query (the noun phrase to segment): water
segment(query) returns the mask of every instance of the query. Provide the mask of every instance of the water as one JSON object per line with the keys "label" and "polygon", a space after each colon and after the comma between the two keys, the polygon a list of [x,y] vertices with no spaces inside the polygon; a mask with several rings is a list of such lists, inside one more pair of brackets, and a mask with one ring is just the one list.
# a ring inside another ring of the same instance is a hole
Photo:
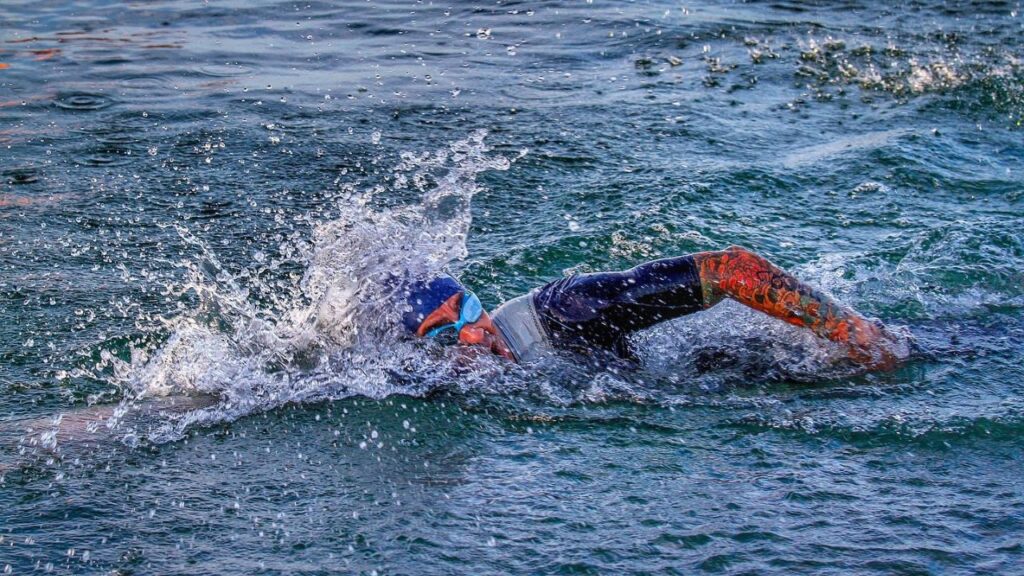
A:
{"label": "water", "polygon": [[[16,573],[622,573],[1023,574],[1024,494],[1022,488],[1024,281],[1022,8],[1020,2],[808,5],[790,2],[705,4],[572,2],[453,5],[422,3],[90,3],[7,2],[0,18],[0,389],[0,570]],[[916,352],[899,370],[862,374],[836,362],[837,348],[730,304],[666,325],[639,337],[643,367],[593,365],[568,356],[525,367],[394,339],[388,278],[401,271],[453,270],[491,306],[568,272],[622,268],[652,258],[733,245],[754,248],[861,310],[913,335]]]}

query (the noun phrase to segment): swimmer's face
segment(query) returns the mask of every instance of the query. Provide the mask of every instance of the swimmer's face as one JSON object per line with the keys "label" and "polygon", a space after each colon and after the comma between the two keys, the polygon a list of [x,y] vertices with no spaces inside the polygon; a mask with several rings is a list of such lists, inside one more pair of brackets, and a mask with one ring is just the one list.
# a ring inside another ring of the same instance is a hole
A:
{"label": "swimmer's face", "polygon": [[[485,347],[495,354],[511,359],[514,357],[487,313],[483,312],[477,321],[465,324],[458,333],[457,338],[459,344]],[[457,293],[452,296],[433,312],[425,318],[417,331],[417,336],[423,336],[435,328],[457,322],[460,316],[462,293]]]}

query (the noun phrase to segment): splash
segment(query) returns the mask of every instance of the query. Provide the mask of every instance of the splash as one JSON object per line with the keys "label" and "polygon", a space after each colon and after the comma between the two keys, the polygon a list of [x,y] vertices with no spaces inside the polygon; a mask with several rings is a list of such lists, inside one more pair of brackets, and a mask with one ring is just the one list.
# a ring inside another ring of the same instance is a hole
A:
{"label": "splash", "polygon": [[[168,296],[191,303],[183,314],[158,319],[159,331],[167,336],[157,346],[134,348],[129,362],[107,354],[103,359],[113,366],[113,381],[125,390],[124,406],[137,407],[175,396],[217,398],[212,405],[169,415],[145,433],[146,440],[160,442],[178,439],[190,426],[225,421],[291,403],[338,399],[354,395],[379,398],[398,392],[419,396],[442,384],[441,375],[457,368],[465,372],[451,352],[425,342],[413,343],[399,335],[403,279],[456,270],[467,254],[466,239],[471,223],[470,201],[482,189],[476,177],[486,170],[507,170],[514,159],[491,153],[484,142],[486,133],[481,131],[437,151],[419,154],[405,153],[393,171],[393,185],[360,190],[346,186],[328,219],[313,223],[309,237],[292,236],[278,247],[279,258],[269,258],[261,250],[250,269],[232,273],[208,243],[184,226],[176,225],[176,233],[197,256],[177,265],[185,269],[184,281],[168,290]],[[419,202],[380,208],[381,195],[396,189],[415,191]],[[124,439],[131,441],[140,437],[136,426],[125,426]],[[282,279],[290,270],[302,270],[291,282]],[[494,364],[482,362],[473,371],[485,371]],[[113,424],[130,409],[110,416]]]}
{"label": "splash", "polygon": [[795,44],[750,38],[744,40],[753,64],[761,64],[766,57],[774,59],[793,54],[794,77],[815,100],[827,101],[846,96],[851,88],[857,88],[861,98],[868,102],[886,95],[901,103],[934,95],[941,102],[956,109],[987,110],[1006,115],[1014,126],[1020,127],[1023,112],[1021,86],[1022,69],[1020,55],[1009,45],[978,48],[966,43],[955,33],[939,33],[904,38],[888,37],[883,40],[854,35],[844,38],[830,36],[797,38]]}
{"label": "splash", "polygon": [[[180,224],[172,228],[193,256],[167,265],[182,269],[184,278],[166,290],[166,296],[181,303],[182,312],[156,319],[153,341],[133,346],[129,355],[104,350],[100,363],[111,368],[113,374],[103,379],[121,386],[124,399],[119,409],[104,415],[99,431],[112,430],[125,442],[176,440],[192,427],[228,421],[284,405],[361,396],[379,399],[394,394],[424,395],[440,388],[509,397],[509,389],[536,397],[540,405],[555,406],[625,400],[671,406],[722,402],[723,392],[779,381],[815,382],[852,375],[860,370],[842,366],[842,348],[732,303],[661,326],[637,338],[643,367],[557,359],[528,371],[485,356],[469,365],[459,353],[425,342],[413,342],[398,335],[399,274],[423,277],[442,271],[456,271],[466,257],[473,196],[481,191],[477,175],[488,170],[507,170],[515,159],[491,153],[481,132],[434,152],[404,153],[389,172],[389,184],[363,188],[345,184],[331,206],[303,233],[295,232],[277,245],[257,252],[247,268],[232,268],[200,234]],[[864,269],[857,256],[843,253],[810,264],[797,274],[850,303],[872,299],[858,292],[861,281],[846,279],[845,267]],[[56,435],[39,439],[48,449],[61,438]],[[640,244],[628,250],[647,256]],[[889,294],[903,286],[897,277]],[[163,409],[170,400],[175,410]],[[194,403],[174,399],[202,399]]]}

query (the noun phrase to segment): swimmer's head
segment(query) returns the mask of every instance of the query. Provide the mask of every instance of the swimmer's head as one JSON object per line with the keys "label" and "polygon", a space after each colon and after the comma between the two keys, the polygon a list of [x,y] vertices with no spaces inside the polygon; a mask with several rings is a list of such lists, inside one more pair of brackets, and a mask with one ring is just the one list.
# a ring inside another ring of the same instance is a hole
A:
{"label": "swimmer's head", "polygon": [[430,327],[426,323],[429,317],[433,314],[446,302],[454,296],[466,292],[466,288],[451,276],[445,275],[427,281],[418,281],[408,287],[406,302],[409,305],[402,318],[403,324],[408,331],[419,336],[425,335],[426,329]]}
{"label": "swimmer's head", "polygon": [[418,281],[409,286],[406,299],[407,307],[402,319],[404,327],[411,333],[421,337],[442,338],[450,333],[459,343],[486,347],[496,354],[510,358],[514,358],[499,332],[475,295],[451,276],[445,275],[427,281]]}

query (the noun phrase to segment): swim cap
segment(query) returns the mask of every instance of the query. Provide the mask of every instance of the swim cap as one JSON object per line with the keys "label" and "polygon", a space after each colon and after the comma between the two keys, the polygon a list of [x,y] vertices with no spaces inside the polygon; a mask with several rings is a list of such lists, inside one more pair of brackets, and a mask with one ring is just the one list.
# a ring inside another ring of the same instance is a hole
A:
{"label": "swim cap", "polygon": [[466,288],[451,276],[445,275],[433,279],[428,282],[418,281],[410,285],[406,292],[407,296],[406,301],[409,307],[403,314],[402,323],[409,331],[415,334],[425,318],[438,308],[454,294],[465,292]]}

